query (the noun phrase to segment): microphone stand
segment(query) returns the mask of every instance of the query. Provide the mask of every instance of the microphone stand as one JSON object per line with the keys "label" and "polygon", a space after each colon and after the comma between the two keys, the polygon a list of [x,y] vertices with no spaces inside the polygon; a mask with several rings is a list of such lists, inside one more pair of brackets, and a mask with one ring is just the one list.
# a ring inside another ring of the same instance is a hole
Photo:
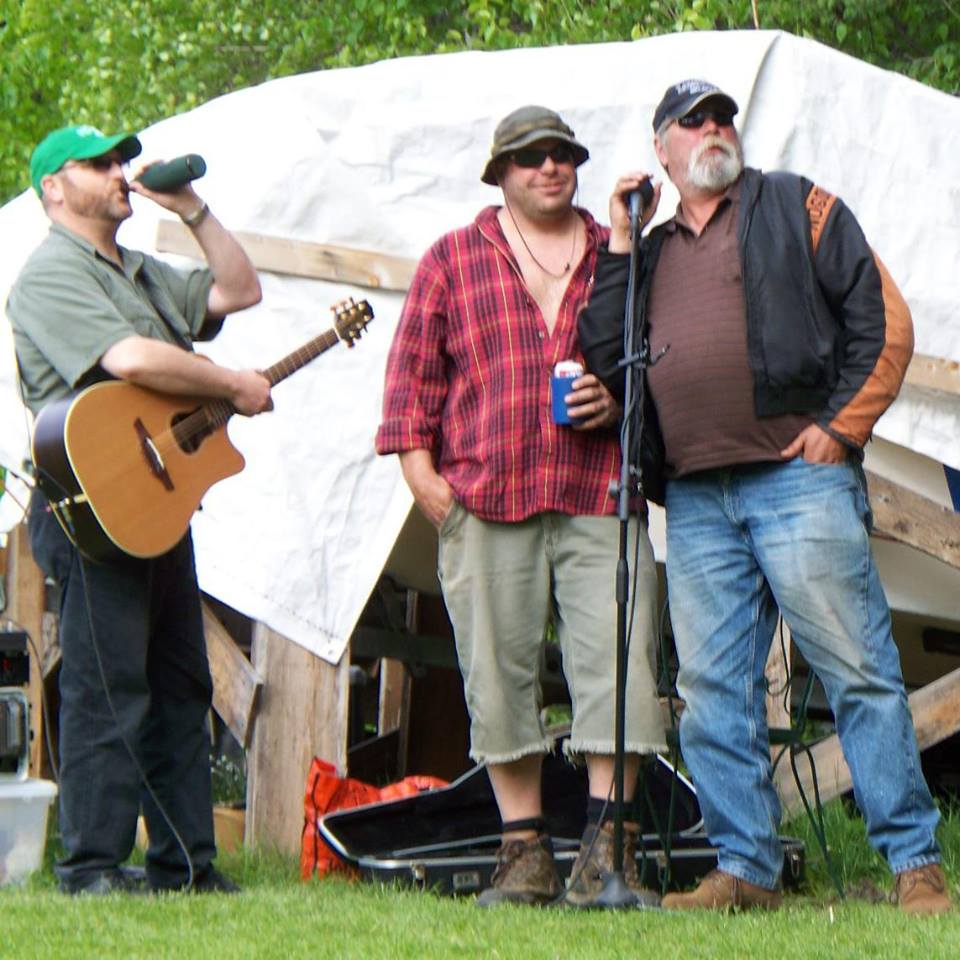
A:
{"label": "microphone stand", "polygon": [[648,346],[642,337],[640,353],[635,353],[635,320],[636,288],[639,269],[640,213],[642,207],[652,199],[653,191],[648,180],[629,195],[631,245],[624,323],[624,358],[622,362],[625,367],[624,412],[621,434],[621,471],[619,483],[616,487],[619,525],[619,549],[616,576],[617,619],[615,725],[613,870],[604,877],[604,885],[596,901],[596,907],[608,909],[636,908],[643,909],[659,909],[642,904],[636,893],[626,885],[623,870],[625,718],[626,702],[627,634],[629,587],[628,542],[631,492],[642,493],[642,476],[639,460],[636,466],[631,465],[631,427],[634,400],[637,404],[638,427],[642,438],[644,390],[642,371],[650,363]]}

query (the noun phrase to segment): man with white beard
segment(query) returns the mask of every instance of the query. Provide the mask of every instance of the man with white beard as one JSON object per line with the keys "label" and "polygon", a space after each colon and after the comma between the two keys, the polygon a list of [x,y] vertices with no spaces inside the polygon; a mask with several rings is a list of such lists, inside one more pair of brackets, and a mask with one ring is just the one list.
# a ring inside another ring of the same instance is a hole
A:
{"label": "man with white beard", "polygon": [[[869,546],[870,511],[861,460],[874,423],[897,395],[914,345],[908,307],[845,204],[802,176],[745,168],[734,119],[739,107],[727,93],[699,79],[670,86],[654,114],[655,151],[681,198],[675,215],[645,237],[636,313],[638,336],[660,360],[644,372],[649,396],[641,456],[646,497],[663,493],[667,516],[667,574],[672,622],[679,660],[678,688],[686,703],[680,730],[682,749],[696,784],[707,833],[718,850],[718,866],[694,891],[665,896],[665,909],[773,909],[779,906],[783,854],[777,835],[781,810],[773,785],[766,724],[764,669],[780,611],[825,689],[870,839],[896,875],[895,899],[907,913],[940,913],[951,907],[934,832],[939,818],[922,773],[887,604]],[[588,365],[616,395],[623,393],[622,338],[630,244],[627,196],[645,177],[637,173],[619,179],[612,197],[610,248],[599,253],[593,294],[580,320],[580,341]]]}

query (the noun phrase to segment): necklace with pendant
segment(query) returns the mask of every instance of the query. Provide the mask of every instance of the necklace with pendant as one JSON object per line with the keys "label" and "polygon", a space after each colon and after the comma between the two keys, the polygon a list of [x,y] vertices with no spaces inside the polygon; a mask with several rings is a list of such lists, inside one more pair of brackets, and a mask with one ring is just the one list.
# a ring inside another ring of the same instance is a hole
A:
{"label": "necklace with pendant", "polygon": [[537,267],[549,276],[558,279],[566,275],[571,269],[576,248],[577,236],[577,224],[575,219],[572,235],[571,251],[567,261],[562,270],[558,273],[546,268],[535,255],[531,249],[517,223],[510,206],[505,199],[505,206],[515,229],[525,249]]}

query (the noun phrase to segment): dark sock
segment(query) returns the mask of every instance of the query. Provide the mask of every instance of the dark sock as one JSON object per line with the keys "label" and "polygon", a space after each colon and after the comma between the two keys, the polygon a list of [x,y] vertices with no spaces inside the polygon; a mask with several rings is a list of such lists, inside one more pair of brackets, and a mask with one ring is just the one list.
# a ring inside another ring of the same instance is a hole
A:
{"label": "dark sock", "polygon": [[540,817],[535,817],[502,822],[502,833],[508,833],[517,832],[530,830],[535,831],[538,835],[545,832],[546,824],[544,819],[541,815]]}
{"label": "dark sock", "polygon": [[606,797],[595,797],[591,795],[588,799],[586,812],[587,816],[587,824],[596,825],[601,822],[601,815],[605,821],[613,816],[613,801],[608,802]]}
{"label": "dark sock", "polygon": [[[599,798],[589,795],[587,806],[587,824],[597,824],[608,822],[614,819],[615,806],[612,799],[608,801],[605,797]],[[636,822],[635,801],[624,802],[624,822]]]}

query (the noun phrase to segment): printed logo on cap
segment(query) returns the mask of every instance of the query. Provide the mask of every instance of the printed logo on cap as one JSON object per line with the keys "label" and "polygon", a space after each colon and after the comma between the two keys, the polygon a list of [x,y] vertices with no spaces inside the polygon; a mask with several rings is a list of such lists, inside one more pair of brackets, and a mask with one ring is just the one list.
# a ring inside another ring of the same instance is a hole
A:
{"label": "printed logo on cap", "polygon": [[690,95],[694,95],[715,90],[717,88],[712,84],[701,80],[691,79],[679,83],[673,88],[677,93]]}

